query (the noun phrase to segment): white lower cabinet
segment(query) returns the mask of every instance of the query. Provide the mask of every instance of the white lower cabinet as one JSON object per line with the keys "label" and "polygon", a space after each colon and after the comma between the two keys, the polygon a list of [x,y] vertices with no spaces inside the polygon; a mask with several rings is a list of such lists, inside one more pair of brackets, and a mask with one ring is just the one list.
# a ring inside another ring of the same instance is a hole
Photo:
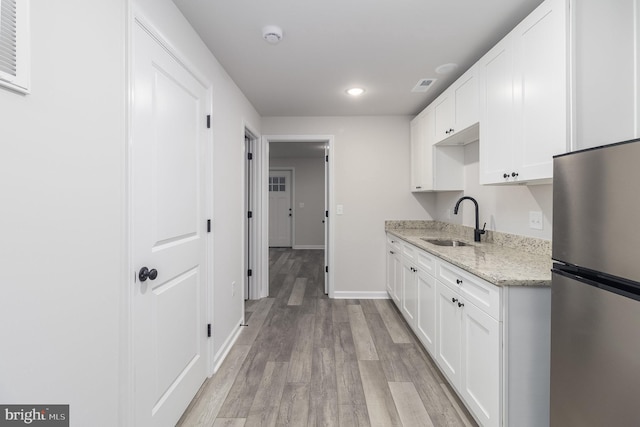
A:
{"label": "white lower cabinet", "polygon": [[470,410],[484,426],[500,426],[500,420],[500,323],[470,303],[462,303],[461,312],[461,366],[460,371],[461,375],[459,389]]}
{"label": "white lower cabinet", "polygon": [[401,307],[401,311],[407,322],[412,328],[415,328],[417,307],[417,273],[418,271],[412,263],[407,261],[402,261],[402,284]]}
{"label": "white lower cabinet", "polygon": [[416,334],[424,346],[430,354],[435,354],[436,344],[435,338],[436,334],[436,303],[437,299],[436,286],[436,279],[431,275],[426,273],[419,268],[417,275],[418,306],[417,311],[417,318],[415,328]]}
{"label": "white lower cabinet", "polygon": [[[389,293],[412,329],[478,423],[483,427],[516,426],[521,427],[548,426],[550,330],[550,288],[521,286],[498,287],[471,274],[406,242],[401,242],[400,247],[394,246],[387,255],[387,276]],[[389,282],[396,282],[395,289]]]}
{"label": "white lower cabinet", "polygon": [[400,245],[397,239],[390,237],[387,238],[386,253],[386,284],[387,292],[399,307],[401,291],[401,277],[402,273]]}

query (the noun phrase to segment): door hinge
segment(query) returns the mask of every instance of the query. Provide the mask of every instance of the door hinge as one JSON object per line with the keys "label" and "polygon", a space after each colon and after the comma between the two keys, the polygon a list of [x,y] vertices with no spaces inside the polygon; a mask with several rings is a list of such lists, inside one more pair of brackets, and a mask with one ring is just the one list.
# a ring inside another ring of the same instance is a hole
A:
{"label": "door hinge", "polygon": [[207,324],[207,337],[209,337],[209,339],[212,335],[211,334],[211,324],[209,324],[211,323]]}
{"label": "door hinge", "polygon": [[207,232],[210,233],[211,231],[211,219],[208,219],[207,222]]}
{"label": "door hinge", "polygon": [[252,160],[253,158],[253,154],[251,153],[247,153],[247,158],[248,160]]}
{"label": "door hinge", "polygon": [[328,273],[329,271],[329,270],[328,266],[325,266],[325,273]]}
{"label": "door hinge", "polygon": [[328,211],[325,211],[325,217],[328,218]]}
{"label": "door hinge", "polygon": [[253,215],[252,211],[248,211],[247,218],[249,218],[249,219],[253,217]]}
{"label": "door hinge", "polygon": [[211,115],[207,115],[207,127],[208,129],[211,128]]}
{"label": "door hinge", "polygon": [[248,269],[247,273],[248,277],[251,277],[252,275],[252,269]]}
{"label": "door hinge", "polygon": [[325,157],[325,161],[328,162],[329,161],[329,157],[327,154]]}

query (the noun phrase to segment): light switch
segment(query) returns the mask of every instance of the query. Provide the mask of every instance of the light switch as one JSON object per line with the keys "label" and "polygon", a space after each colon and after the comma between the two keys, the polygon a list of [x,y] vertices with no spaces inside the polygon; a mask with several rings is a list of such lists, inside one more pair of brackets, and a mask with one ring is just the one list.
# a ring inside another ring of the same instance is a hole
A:
{"label": "light switch", "polygon": [[304,204],[305,206],[304,202],[300,202],[299,204],[299,208],[304,208]]}
{"label": "light switch", "polygon": [[336,205],[336,214],[338,215],[342,215],[344,213],[343,206],[344,205],[338,204],[340,205]]}

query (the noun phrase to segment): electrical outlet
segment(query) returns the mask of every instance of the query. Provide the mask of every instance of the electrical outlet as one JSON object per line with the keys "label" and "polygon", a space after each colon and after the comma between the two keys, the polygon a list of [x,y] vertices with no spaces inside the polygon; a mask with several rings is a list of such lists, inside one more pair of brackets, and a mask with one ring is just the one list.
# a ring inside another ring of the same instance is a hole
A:
{"label": "electrical outlet", "polygon": [[304,202],[300,202],[299,204],[299,208],[303,208],[305,207],[305,203]]}
{"label": "electrical outlet", "polygon": [[234,280],[232,283],[232,296],[235,296],[236,292],[236,283]]}
{"label": "electrical outlet", "polygon": [[341,215],[345,212],[344,211],[343,205],[339,204],[340,205],[336,205],[336,213],[337,215]]}
{"label": "electrical outlet", "polygon": [[529,214],[529,226],[531,229],[542,230],[543,228],[543,216],[541,211],[530,211]]}

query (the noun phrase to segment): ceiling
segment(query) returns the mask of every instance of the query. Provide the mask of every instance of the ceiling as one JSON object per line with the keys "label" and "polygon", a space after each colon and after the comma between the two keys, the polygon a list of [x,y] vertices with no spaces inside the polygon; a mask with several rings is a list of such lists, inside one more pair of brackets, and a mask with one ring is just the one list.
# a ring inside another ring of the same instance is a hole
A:
{"label": "ceiling", "polygon": [[[174,0],[215,56],[256,109],[261,116],[342,116],[365,115],[414,115],[420,111],[495,44],[539,4],[542,0]],[[262,28],[267,25],[277,25],[284,31],[280,44],[269,44],[262,37]],[[423,78],[438,78],[426,93],[412,93],[411,89]],[[455,63],[460,66],[448,75],[436,74],[436,67],[447,63]],[[345,90],[353,86],[363,87],[367,91],[357,99],[346,95]]]}

